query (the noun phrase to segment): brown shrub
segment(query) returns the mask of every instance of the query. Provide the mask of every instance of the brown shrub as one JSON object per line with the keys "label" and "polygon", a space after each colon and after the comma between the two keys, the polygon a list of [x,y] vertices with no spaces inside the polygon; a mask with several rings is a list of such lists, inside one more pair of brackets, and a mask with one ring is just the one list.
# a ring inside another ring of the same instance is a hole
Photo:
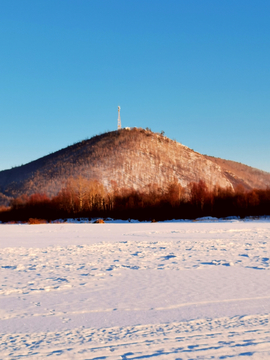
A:
{"label": "brown shrub", "polygon": [[0,206],[0,212],[5,212],[10,210],[12,208],[10,207],[4,206]]}
{"label": "brown shrub", "polygon": [[105,223],[103,219],[97,219],[97,220],[93,222],[95,223],[104,224]]}
{"label": "brown shrub", "polygon": [[48,222],[44,219],[30,218],[29,217],[28,223],[31,224],[45,224]]}

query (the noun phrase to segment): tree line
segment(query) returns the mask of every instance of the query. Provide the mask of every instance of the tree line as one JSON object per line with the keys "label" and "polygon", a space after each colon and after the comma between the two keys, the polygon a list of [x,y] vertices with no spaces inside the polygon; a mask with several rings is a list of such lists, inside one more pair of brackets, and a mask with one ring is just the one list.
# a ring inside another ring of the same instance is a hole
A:
{"label": "tree line", "polygon": [[176,181],[168,184],[166,188],[162,188],[150,183],[145,189],[138,190],[127,188],[118,188],[116,183],[111,180],[111,190],[107,191],[101,183],[95,180],[88,180],[82,177],[70,178],[60,192],[51,198],[44,194],[37,193],[30,196],[23,195],[10,201],[10,207],[4,207],[0,209],[0,221],[4,222],[11,221],[27,221],[31,218],[40,218],[48,221],[57,219],[86,217],[91,218],[100,217],[104,218],[149,220],[186,219],[193,219],[206,216],[219,217],[238,216],[242,217],[270,215],[270,188],[245,190],[240,184],[236,189],[216,187],[210,190],[204,181],[192,182],[184,188]]}

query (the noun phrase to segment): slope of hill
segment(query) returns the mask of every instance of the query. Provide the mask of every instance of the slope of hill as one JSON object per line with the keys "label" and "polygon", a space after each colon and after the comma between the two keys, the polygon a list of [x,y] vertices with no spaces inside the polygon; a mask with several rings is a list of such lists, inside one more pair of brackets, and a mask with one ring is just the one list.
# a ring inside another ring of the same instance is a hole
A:
{"label": "slope of hill", "polygon": [[173,181],[178,181],[182,186],[186,186],[189,182],[203,179],[210,188],[215,185],[223,187],[236,187],[239,183],[248,189],[253,187],[264,188],[270,185],[270,174],[238,163],[199,154],[189,148],[158,133],[154,133],[148,130],[133,128],[109,132],[78,143],[29,163],[12,169],[0,172],[0,192],[6,196],[15,197],[22,194],[30,194],[38,192],[46,193],[50,196],[55,195],[65,184],[70,177],[82,176],[91,179],[97,179],[109,189],[112,185],[112,181],[120,187],[134,187],[135,189],[147,187],[148,183],[163,187]]}
{"label": "slope of hill", "polygon": [[222,168],[224,174],[234,187],[240,184],[244,186],[244,188],[248,189],[255,188],[261,188],[263,189],[270,185],[269,180],[270,174],[267,172],[245,165],[241,163],[214,157],[210,156],[204,156],[208,159],[212,161],[218,165]]}

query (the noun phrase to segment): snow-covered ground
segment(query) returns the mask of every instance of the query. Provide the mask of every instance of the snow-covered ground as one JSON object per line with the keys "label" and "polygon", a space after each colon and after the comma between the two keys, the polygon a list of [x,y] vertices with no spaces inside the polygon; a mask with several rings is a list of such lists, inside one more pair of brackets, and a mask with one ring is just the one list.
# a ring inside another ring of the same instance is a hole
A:
{"label": "snow-covered ground", "polygon": [[270,359],[270,273],[269,268],[270,246],[270,220],[244,221],[225,221],[142,223],[15,225],[0,225],[0,359],[6,359],[122,359],[245,359]]}

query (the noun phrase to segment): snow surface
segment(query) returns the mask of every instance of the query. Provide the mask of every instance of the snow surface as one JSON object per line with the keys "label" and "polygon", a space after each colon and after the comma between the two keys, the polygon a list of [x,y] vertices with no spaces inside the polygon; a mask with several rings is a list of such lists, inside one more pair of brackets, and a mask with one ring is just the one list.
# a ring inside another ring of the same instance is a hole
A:
{"label": "snow surface", "polygon": [[195,222],[144,223],[70,224],[20,225],[0,225],[0,359],[6,359],[124,359],[270,359],[270,276],[269,265],[270,243],[270,219],[251,221],[230,220],[222,221],[206,218]]}

